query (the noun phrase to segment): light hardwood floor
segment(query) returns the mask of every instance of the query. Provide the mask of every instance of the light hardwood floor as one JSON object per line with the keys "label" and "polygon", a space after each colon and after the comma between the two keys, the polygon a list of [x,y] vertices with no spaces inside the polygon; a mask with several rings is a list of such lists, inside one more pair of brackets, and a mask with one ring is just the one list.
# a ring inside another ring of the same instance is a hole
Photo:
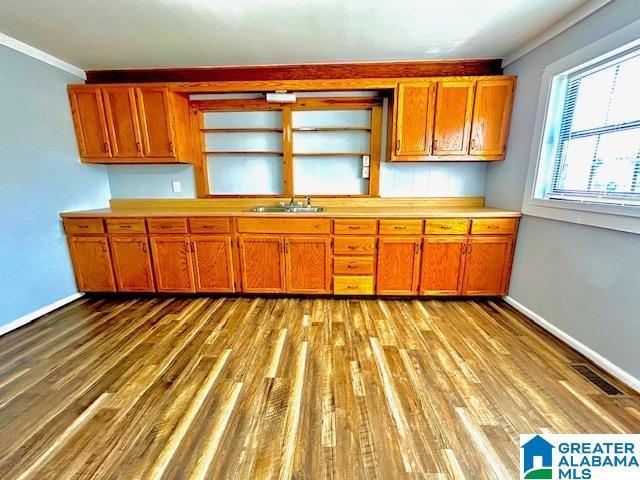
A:
{"label": "light hardwood floor", "polygon": [[108,478],[113,479],[289,479],[356,478],[517,479],[520,433],[549,432],[578,433],[640,432],[640,397],[634,394],[615,399],[604,395],[567,365],[585,360],[537,328],[501,301],[256,298],[87,297],[0,339],[0,479]]}

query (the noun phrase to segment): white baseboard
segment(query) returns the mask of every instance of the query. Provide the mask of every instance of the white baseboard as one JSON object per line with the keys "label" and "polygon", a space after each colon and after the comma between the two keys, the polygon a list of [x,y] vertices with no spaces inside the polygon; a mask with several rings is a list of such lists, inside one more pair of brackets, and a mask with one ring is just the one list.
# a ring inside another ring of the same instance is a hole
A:
{"label": "white baseboard", "polygon": [[582,354],[604,370],[638,392],[640,392],[640,380],[616,365],[612,362],[551,323],[547,320],[508,295],[503,299],[509,304],[547,331]]}
{"label": "white baseboard", "polygon": [[64,298],[23,316],[7,324],[0,326],[0,336],[5,334],[35,320],[40,317],[77,299],[83,296],[85,293],[78,292]]}

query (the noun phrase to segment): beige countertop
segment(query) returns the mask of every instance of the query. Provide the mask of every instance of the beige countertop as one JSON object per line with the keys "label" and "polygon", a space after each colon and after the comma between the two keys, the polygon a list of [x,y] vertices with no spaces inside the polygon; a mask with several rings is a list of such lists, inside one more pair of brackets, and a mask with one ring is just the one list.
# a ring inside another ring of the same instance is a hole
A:
{"label": "beige countertop", "polygon": [[[252,212],[245,208],[233,207],[187,208],[155,208],[151,207],[129,208],[109,208],[79,211],[64,212],[59,215],[64,218],[109,217],[210,217],[214,216],[259,217],[314,218],[318,217],[347,218],[445,218],[468,217],[482,218],[499,217],[521,217],[521,212],[490,207],[438,206],[402,207],[397,206],[389,207],[379,206],[361,207],[332,206],[319,213],[274,213]],[[319,207],[323,202],[317,201]]]}

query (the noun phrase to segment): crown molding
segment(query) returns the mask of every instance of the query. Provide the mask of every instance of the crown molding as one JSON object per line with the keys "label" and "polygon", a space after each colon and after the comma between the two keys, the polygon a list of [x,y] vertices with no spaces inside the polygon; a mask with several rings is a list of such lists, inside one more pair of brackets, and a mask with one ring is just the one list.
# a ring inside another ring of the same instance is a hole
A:
{"label": "crown molding", "polygon": [[86,76],[85,71],[78,67],[51,55],[23,42],[0,32],[0,45],[4,46],[43,62],[81,78],[81,79],[86,80]]}
{"label": "crown molding", "polygon": [[534,38],[510,53],[502,60],[502,69],[526,55],[535,49],[568,29],[590,15],[594,13],[612,1],[613,0],[591,0],[576,9],[542,32]]}

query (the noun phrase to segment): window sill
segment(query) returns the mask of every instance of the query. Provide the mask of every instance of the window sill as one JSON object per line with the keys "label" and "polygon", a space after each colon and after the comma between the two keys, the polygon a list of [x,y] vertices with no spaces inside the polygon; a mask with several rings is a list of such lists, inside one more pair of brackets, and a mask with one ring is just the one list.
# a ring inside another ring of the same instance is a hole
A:
{"label": "window sill", "polygon": [[640,234],[640,207],[601,204],[593,203],[576,203],[560,200],[538,199],[531,199],[523,204],[523,213],[526,215],[573,223],[631,233]]}

